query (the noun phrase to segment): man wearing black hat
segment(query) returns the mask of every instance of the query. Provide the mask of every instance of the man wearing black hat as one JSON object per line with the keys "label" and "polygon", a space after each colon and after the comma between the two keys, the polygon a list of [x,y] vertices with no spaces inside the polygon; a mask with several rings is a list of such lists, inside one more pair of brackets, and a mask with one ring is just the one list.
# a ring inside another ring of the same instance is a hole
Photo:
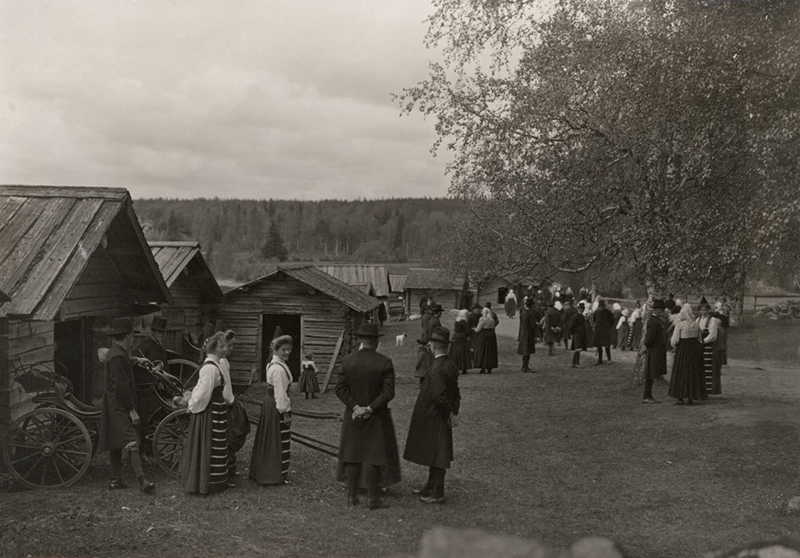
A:
{"label": "man wearing black hat", "polygon": [[458,384],[459,371],[453,362],[448,358],[448,347],[450,343],[450,331],[443,327],[437,327],[431,333],[430,339],[434,352],[434,360],[420,390],[411,419],[404,455],[404,459],[430,468],[425,487],[412,491],[419,496],[421,502],[431,504],[445,504],[444,486],[445,474],[453,458],[453,445],[452,430],[456,425],[460,404],[460,394]]}
{"label": "man wearing black hat", "polygon": [[432,330],[437,327],[441,326],[441,322],[440,319],[443,312],[443,307],[438,304],[434,304],[431,308],[432,313],[430,317],[427,321],[425,325],[422,338],[426,340],[430,337]]}
{"label": "man wearing black hat", "polygon": [[540,317],[532,299],[527,298],[524,304],[524,308],[520,314],[520,321],[518,335],[518,354],[522,356],[522,367],[521,372],[526,373],[535,372],[530,369],[530,355],[535,353],[535,346]]}
{"label": "man wearing black hat", "polygon": [[160,316],[155,316],[152,321],[150,328],[150,336],[144,339],[134,351],[135,356],[140,356],[155,364],[161,361],[163,370],[167,371],[167,364],[168,358],[166,350],[163,344],[166,333],[166,319]]}
{"label": "man wearing black hat", "polygon": [[339,452],[340,469],[346,472],[348,505],[357,505],[359,501],[356,493],[363,468],[366,480],[368,493],[368,508],[375,509],[387,507],[381,498],[378,486],[382,469],[397,466],[397,473],[399,477],[399,458],[393,422],[388,404],[395,396],[395,376],[392,360],[377,352],[380,334],[376,323],[363,323],[354,334],[362,344],[360,349],[344,357],[340,376],[335,389],[336,396],[346,405],[347,410],[343,419]]}
{"label": "man wearing black hat", "polygon": [[646,349],[645,372],[645,385],[642,403],[657,403],[652,394],[653,381],[667,373],[666,343],[665,326],[663,320],[666,305],[662,299],[653,299],[653,311],[647,323],[647,329],[644,341],[644,345]]}
{"label": "man wearing black hat", "polygon": [[131,360],[129,353],[133,342],[133,326],[131,318],[115,318],[112,323],[112,345],[107,354],[105,362],[106,374],[106,383],[101,408],[101,418],[99,439],[100,449],[110,451],[110,457],[112,478],[110,482],[110,489],[119,489],[128,487],[121,477],[123,450],[129,452],[130,462],[143,492],[152,492],[156,485],[145,478],[140,455],[139,437],[136,427],[140,420],[136,408],[136,392]]}

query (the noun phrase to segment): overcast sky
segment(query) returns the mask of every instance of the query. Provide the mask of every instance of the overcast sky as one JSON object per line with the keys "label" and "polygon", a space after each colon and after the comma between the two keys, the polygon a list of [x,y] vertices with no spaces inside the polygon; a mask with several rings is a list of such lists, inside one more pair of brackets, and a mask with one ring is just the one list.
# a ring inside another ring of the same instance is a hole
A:
{"label": "overcast sky", "polygon": [[0,5],[0,183],[127,187],[134,197],[218,197],[296,199],[339,199],[446,196],[448,181],[444,175],[445,153],[434,159],[428,152],[435,138],[432,121],[417,115],[400,117],[400,107],[389,97],[427,77],[427,63],[438,54],[424,48],[425,18],[433,12],[429,0],[5,0]]}

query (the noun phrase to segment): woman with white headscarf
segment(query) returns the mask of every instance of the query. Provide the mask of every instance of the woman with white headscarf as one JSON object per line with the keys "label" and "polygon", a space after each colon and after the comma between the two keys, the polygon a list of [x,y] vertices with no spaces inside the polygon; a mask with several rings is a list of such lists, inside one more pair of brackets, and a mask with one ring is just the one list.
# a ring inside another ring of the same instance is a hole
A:
{"label": "woman with white headscarf", "polygon": [[454,324],[453,333],[449,347],[449,356],[451,360],[462,374],[466,374],[468,369],[472,367],[472,361],[470,349],[470,329],[468,323],[469,310],[463,309],[458,311]]}
{"label": "woman with white headscarf", "polygon": [[701,343],[701,333],[700,326],[696,323],[694,314],[690,304],[686,303],[682,305],[678,320],[674,328],[670,344],[676,349],[668,395],[678,400],[675,404],[684,404],[684,400],[691,405],[693,401],[705,397],[705,387],[703,379],[703,351]]}
{"label": "woman with white headscarf", "polygon": [[474,366],[480,368],[479,374],[487,373],[491,374],[493,368],[498,368],[498,348],[495,330],[496,324],[493,318],[490,308],[484,307],[481,317],[476,328],[477,337],[476,342]]}

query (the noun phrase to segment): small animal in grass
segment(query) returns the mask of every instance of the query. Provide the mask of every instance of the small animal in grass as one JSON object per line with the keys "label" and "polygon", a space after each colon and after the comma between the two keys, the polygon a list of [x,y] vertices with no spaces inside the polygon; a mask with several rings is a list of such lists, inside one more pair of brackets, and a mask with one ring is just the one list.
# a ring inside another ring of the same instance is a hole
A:
{"label": "small animal in grass", "polygon": [[396,346],[401,347],[399,346],[404,346],[405,341],[408,337],[406,333],[403,333],[396,336]]}

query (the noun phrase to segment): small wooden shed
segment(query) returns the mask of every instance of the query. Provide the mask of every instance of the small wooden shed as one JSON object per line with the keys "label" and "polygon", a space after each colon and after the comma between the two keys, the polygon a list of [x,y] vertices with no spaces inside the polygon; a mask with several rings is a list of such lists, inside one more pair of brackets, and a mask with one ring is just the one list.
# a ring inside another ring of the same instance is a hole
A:
{"label": "small wooden shed", "polygon": [[133,209],[129,193],[125,189],[40,186],[0,186],[0,289],[11,299],[0,304],[0,424],[7,424],[24,409],[24,391],[15,380],[17,374],[35,363],[66,376],[72,383],[77,397],[87,403],[92,401],[99,384],[101,366],[97,358],[97,348],[109,345],[110,322],[114,317],[135,315],[139,304],[172,302],[170,294],[153,258]]}
{"label": "small wooden shed", "polygon": [[386,266],[376,265],[363,265],[331,264],[317,267],[328,274],[345,283],[351,285],[362,285],[366,283],[371,283],[375,292],[375,296],[381,300],[386,301],[390,295],[389,278],[388,272]]}
{"label": "small wooden shed", "polygon": [[470,290],[463,287],[462,283],[451,278],[442,269],[410,268],[405,281],[405,301],[407,312],[411,314],[418,314],[420,301],[424,297],[431,297],[445,309],[468,307],[471,302],[473,294]]}
{"label": "small wooden shed", "polygon": [[277,326],[296,341],[288,364],[296,380],[299,374],[302,355],[311,350],[320,373],[320,385],[332,361],[337,373],[342,357],[356,347],[353,333],[379,303],[378,299],[366,295],[360,290],[342,282],[311,264],[287,264],[278,266],[265,276],[227,292],[225,305],[220,315],[224,325],[236,331],[236,350],[229,356],[233,383],[245,383],[249,381],[253,370],[257,370],[256,379],[263,379],[266,366],[270,357],[269,346]]}
{"label": "small wooden shed", "polygon": [[211,318],[215,318],[225,299],[223,292],[201,253],[200,243],[193,241],[149,241],[152,253],[167,286],[174,300],[173,304],[163,307],[159,313],[167,320],[167,332],[164,344],[166,348],[179,353],[183,353],[183,337],[188,334],[191,338],[191,342],[197,344],[201,339],[204,324]]}

